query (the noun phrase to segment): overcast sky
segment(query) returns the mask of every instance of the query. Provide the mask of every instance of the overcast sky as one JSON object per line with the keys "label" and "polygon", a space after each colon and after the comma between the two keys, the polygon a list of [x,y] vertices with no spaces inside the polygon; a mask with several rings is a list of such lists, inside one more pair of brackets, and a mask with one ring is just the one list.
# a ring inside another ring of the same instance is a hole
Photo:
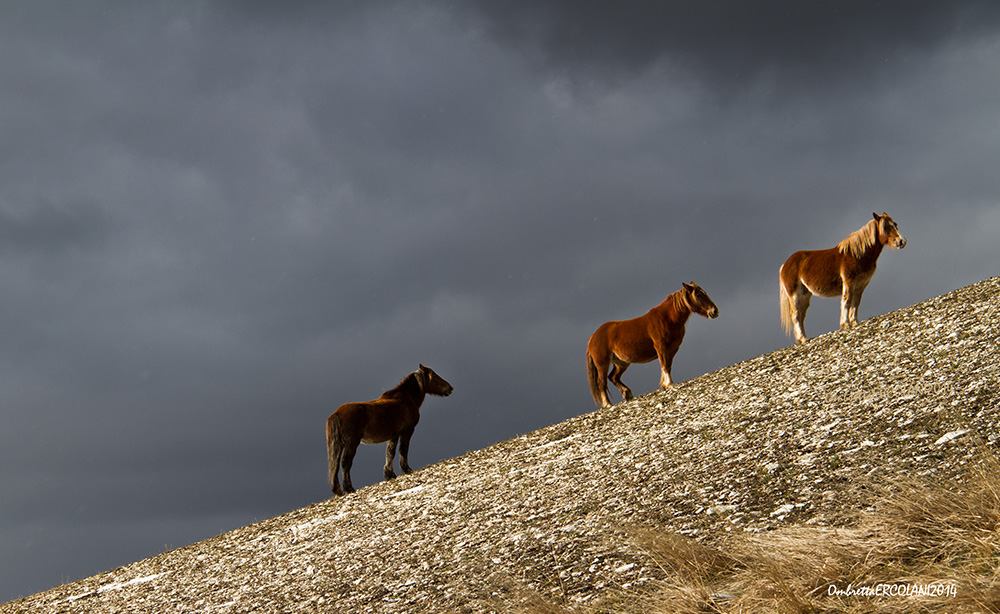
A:
{"label": "overcast sky", "polygon": [[[0,602],[90,575],[327,498],[324,420],[340,403],[375,398],[423,361],[455,385],[451,398],[427,398],[409,460],[417,468],[593,410],[584,369],[586,338],[604,321],[638,316],[693,279],[721,308],[719,320],[691,319],[673,371],[679,382],[787,345],[778,314],[777,268],[795,250],[831,247],[884,209],[910,242],[903,252],[885,251],[859,311],[866,319],[1000,273],[1000,5],[992,1],[873,1],[441,2],[4,2],[0,14]],[[816,299],[805,324],[811,336],[837,328],[839,301]],[[366,446],[355,462],[355,486],[380,480],[383,446]],[[657,387],[658,368],[647,364],[631,368],[625,380],[640,395]]]}

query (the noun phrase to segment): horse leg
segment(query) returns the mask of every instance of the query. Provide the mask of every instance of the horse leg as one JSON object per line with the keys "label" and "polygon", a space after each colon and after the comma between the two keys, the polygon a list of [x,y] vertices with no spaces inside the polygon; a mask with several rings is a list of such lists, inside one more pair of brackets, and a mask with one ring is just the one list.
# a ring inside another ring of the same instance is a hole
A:
{"label": "horse leg", "polygon": [[852,326],[851,319],[851,311],[854,298],[849,284],[845,282],[843,286],[841,305],[840,324],[840,329],[844,330]]}
{"label": "horse leg", "polygon": [[661,353],[658,351],[661,369],[660,384],[660,389],[667,389],[673,385],[673,381],[671,376],[672,362],[676,351],[672,353],[665,351]]}
{"label": "horse leg", "polygon": [[849,292],[845,292],[847,295],[847,318],[848,326],[858,326],[857,314],[862,295],[868,283],[857,282]]}
{"label": "horse leg", "polygon": [[398,443],[400,438],[397,436],[388,440],[386,448],[386,461],[383,472],[385,480],[390,480],[396,477],[393,468],[393,463]]}
{"label": "horse leg", "polygon": [[333,495],[339,496],[345,494],[341,487],[338,478],[335,474],[332,481],[331,491]]}
{"label": "horse leg", "polygon": [[338,474],[342,466],[343,449],[341,448],[335,452],[336,455],[333,466],[331,470],[331,483],[332,493],[339,496],[345,494],[345,493],[340,484],[338,478]]}
{"label": "horse leg", "polygon": [[355,491],[350,478],[350,471],[357,448],[357,444],[351,445],[348,443],[343,450],[341,460],[341,468],[343,475],[343,491],[346,493],[350,493]]}
{"label": "horse leg", "polygon": [[[634,396],[630,388],[621,381],[622,376],[630,364],[613,357],[612,360],[612,367],[608,379],[618,388],[622,395],[624,401],[632,400]],[[608,399],[608,408],[610,405],[610,399]]]}
{"label": "horse leg", "polygon": [[413,433],[413,429],[409,429],[402,432],[399,438],[399,454],[401,471],[405,474],[409,474],[413,472],[408,463],[408,452],[410,440]]}
{"label": "horse leg", "polygon": [[791,297],[792,315],[796,343],[801,344],[809,341],[804,329],[804,322],[808,308],[810,304],[812,294],[809,291],[803,284],[799,283]]}
{"label": "horse leg", "polygon": [[857,314],[861,299],[863,288],[860,288],[855,291],[850,309],[849,310],[849,320],[854,327],[859,324]]}

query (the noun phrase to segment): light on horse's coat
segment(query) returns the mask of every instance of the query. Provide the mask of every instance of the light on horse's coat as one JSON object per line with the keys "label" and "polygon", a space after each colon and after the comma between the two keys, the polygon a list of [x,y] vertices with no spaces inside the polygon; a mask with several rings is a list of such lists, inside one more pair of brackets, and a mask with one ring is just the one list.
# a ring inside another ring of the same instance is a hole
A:
{"label": "light on horse's coat", "polygon": [[621,391],[624,401],[633,398],[632,391],[621,381],[621,377],[630,364],[649,362],[658,358],[660,362],[660,388],[666,388],[673,385],[671,374],[672,361],[685,335],[685,324],[691,313],[697,313],[711,319],[718,317],[719,310],[702,288],[692,282],[683,285],[682,289],[669,295],[663,302],[642,316],[628,320],[606,322],[589,338],[587,350],[587,369],[591,392],[596,404],[601,407],[611,407],[607,384],[609,380]]}
{"label": "light on horse's coat", "polygon": [[858,324],[857,311],[864,291],[874,274],[879,256],[886,245],[894,249],[904,249],[907,240],[898,232],[898,226],[885,211],[881,216],[873,212],[873,218],[867,224],[844,239],[834,248],[794,252],[779,269],[780,305],[781,322],[787,333],[793,334],[798,344],[808,340],[804,328],[804,320],[812,296],[841,297],[840,327],[844,329]]}

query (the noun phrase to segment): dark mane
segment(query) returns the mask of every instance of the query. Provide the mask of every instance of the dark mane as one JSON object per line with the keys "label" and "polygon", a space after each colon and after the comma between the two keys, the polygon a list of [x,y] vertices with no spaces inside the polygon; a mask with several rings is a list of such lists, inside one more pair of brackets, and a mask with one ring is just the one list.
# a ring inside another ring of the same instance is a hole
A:
{"label": "dark mane", "polygon": [[382,394],[382,398],[399,397],[404,395],[415,397],[420,395],[420,386],[417,380],[416,372],[411,372],[406,376],[393,388]]}

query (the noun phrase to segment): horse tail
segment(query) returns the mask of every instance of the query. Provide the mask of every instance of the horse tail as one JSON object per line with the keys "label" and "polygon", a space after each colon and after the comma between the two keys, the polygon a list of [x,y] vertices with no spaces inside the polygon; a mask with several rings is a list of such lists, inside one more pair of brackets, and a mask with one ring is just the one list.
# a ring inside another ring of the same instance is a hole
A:
{"label": "horse tail", "polygon": [[794,329],[794,325],[792,311],[792,300],[788,292],[784,278],[784,264],[779,270],[780,304],[780,313],[782,326],[787,336],[791,335]]}
{"label": "horse tail", "polygon": [[326,430],[326,437],[328,460],[328,477],[331,488],[337,487],[337,473],[339,469],[340,459],[342,453],[343,447],[342,426],[340,417],[333,413],[327,421]]}
{"label": "horse tail", "polygon": [[588,349],[586,357],[587,361],[587,367],[589,383],[592,395],[597,405],[602,407],[602,388],[599,379],[599,372],[589,348]]}

